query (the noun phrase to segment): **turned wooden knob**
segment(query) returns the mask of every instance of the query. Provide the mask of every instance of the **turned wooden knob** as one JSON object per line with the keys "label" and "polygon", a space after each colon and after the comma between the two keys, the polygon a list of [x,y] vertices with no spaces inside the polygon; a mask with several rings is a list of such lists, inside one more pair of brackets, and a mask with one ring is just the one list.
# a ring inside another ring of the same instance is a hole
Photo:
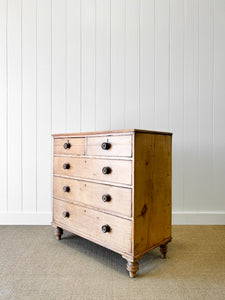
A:
{"label": "turned wooden knob", "polygon": [[63,145],[64,149],[68,149],[72,146],[71,145],[68,141],[67,143],[63,143],[65,144]]}
{"label": "turned wooden knob", "polygon": [[109,194],[105,194],[102,196],[102,200],[105,202],[107,202],[111,201],[111,196]]}
{"label": "turned wooden knob", "polygon": [[63,214],[64,219],[65,218],[69,218],[70,214],[69,215],[69,211],[64,211]]}
{"label": "turned wooden knob", "polygon": [[107,142],[103,142],[101,146],[101,147],[103,150],[107,150],[110,149],[111,145],[111,144]]}
{"label": "turned wooden knob", "polygon": [[70,168],[70,164],[68,163],[64,163],[63,165],[63,169],[69,169]]}
{"label": "turned wooden knob", "polygon": [[110,174],[111,172],[111,168],[109,167],[103,167],[102,172],[104,174]]}
{"label": "turned wooden knob", "polygon": [[64,186],[63,189],[64,192],[70,192],[70,187],[68,186]]}
{"label": "turned wooden knob", "polygon": [[107,225],[103,225],[102,228],[102,232],[105,233],[110,232],[110,226],[106,224]]}

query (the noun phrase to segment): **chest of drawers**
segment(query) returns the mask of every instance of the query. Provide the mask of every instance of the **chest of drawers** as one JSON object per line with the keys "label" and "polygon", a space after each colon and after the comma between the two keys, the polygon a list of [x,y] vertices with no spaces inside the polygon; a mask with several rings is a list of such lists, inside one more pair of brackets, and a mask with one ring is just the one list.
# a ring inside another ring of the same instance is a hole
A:
{"label": "chest of drawers", "polygon": [[53,175],[53,217],[52,224],[55,228],[56,239],[60,240],[64,229],[112,250],[122,255],[127,261],[127,267],[130,277],[135,277],[139,267],[138,262],[144,254],[159,246],[163,257],[166,258],[167,245],[171,240],[171,167],[172,145],[172,134],[142,130],[123,130],[117,131],[65,134],[54,134]]}

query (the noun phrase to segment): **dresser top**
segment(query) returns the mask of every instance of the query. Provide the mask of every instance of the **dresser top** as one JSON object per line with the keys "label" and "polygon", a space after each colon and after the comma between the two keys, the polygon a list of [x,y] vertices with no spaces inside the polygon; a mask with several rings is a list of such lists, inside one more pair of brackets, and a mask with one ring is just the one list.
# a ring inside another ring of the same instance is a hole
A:
{"label": "dresser top", "polygon": [[138,129],[126,129],[124,130],[118,130],[104,131],[86,132],[72,133],[68,133],[52,134],[52,136],[57,138],[64,137],[84,136],[93,135],[109,135],[126,134],[130,133],[132,134],[136,132],[139,133],[159,134],[164,135],[172,135],[172,133],[171,132],[153,131]]}

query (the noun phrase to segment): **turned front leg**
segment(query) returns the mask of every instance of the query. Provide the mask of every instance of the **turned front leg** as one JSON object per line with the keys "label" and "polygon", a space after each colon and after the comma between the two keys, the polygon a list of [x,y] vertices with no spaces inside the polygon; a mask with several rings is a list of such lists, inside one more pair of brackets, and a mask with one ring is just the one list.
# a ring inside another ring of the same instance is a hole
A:
{"label": "turned front leg", "polygon": [[63,233],[63,229],[59,227],[56,227],[55,231],[55,235],[57,240],[61,240],[61,236]]}
{"label": "turned front leg", "polygon": [[160,245],[160,250],[162,254],[162,258],[166,259],[164,258],[166,258],[167,250],[167,242],[166,244]]}
{"label": "turned front leg", "polygon": [[127,265],[126,267],[128,268],[126,268],[129,273],[129,276],[132,278],[136,277],[136,273],[139,269],[139,265],[138,261],[127,261]]}

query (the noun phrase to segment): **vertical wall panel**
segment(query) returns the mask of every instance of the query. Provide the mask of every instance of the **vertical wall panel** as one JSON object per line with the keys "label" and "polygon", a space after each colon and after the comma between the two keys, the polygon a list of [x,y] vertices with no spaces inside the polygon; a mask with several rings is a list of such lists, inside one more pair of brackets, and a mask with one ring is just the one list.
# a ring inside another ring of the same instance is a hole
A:
{"label": "vertical wall panel", "polygon": [[214,161],[214,180],[213,207],[216,207],[218,211],[223,210],[224,212],[225,186],[225,130],[224,131],[225,125],[225,81],[225,44],[224,40],[225,32],[225,2],[222,0],[215,0],[214,26],[214,37],[215,41],[214,48],[214,95],[213,122],[213,132],[214,134],[213,139],[214,143],[213,147],[214,153],[213,157]]}
{"label": "vertical wall panel", "polygon": [[81,47],[82,51],[81,60],[82,67],[81,68],[82,73],[81,86],[82,103],[81,112],[81,131],[91,131],[95,130],[96,122],[96,100],[95,77],[95,71],[96,73],[95,64],[95,53],[96,47],[95,43],[96,23],[95,17],[96,13],[95,8],[95,1],[91,0],[83,0],[81,7],[81,27],[82,25]]}
{"label": "vertical wall panel", "polygon": [[154,125],[155,85],[155,32],[154,32],[155,11],[154,0],[140,0],[140,128],[152,129]]}
{"label": "vertical wall panel", "polygon": [[184,171],[184,209],[188,211],[195,207],[199,195],[197,186],[198,160],[198,146],[199,126],[198,122],[199,110],[199,78],[198,43],[198,1],[192,0],[185,0],[185,20],[184,43],[185,47],[184,60],[184,78],[185,82],[184,89]]}
{"label": "vertical wall panel", "polygon": [[52,133],[133,128],[153,129],[173,132],[173,210],[177,212],[207,212],[213,215],[215,211],[224,213],[225,177],[225,120],[224,116],[225,106],[225,55],[225,4],[223,0],[17,0],[0,0],[0,7],[0,199],[0,212],[24,214],[37,212],[39,214],[51,212],[52,174]]}
{"label": "vertical wall panel", "polygon": [[66,131],[66,117],[67,105],[66,82],[66,5],[67,1],[55,0],[52,3],[52,131],[53,133]]}
{"label": "vertical wall panel", "polygon": [[21,121],[22,100],[21,102],[22,94],[22,74],[21,45],[22,47],[21,38],[21,16],[21,1],[8,0],[8,21],[7,25],[8,29],[8,37],[7,41],[8,51],[8,181],[12,187],[8,189],[8,210],[12,212],[20,212],[22,207],[22,182],[21,178],[22,174],[21,160],[22,156],[21,149]]}
{"label": "vertical wall panel", "polygon": [[183,211],[183,172],[184,174],[183,165],[183,152],[184,128],[183,124],[184,112],[183,113],[184,105],[184,1],[178,0],[172,0],[170,6],[170,67],[170,118],[169,116],[170,123],[170,127],[173,133],[173,203],[173,211]]}
{"label": "vertical wall panel", "polygon": [[110,113],[110,66],[111,68],[110,52],[110,0],[96,0],[96,130],[109,130],[111,126]]}
{"label": "vertical wall panel", "polygon": [[35,211],[36,207],[36,0],[23,0],[22,13],[22,39],[23,43],[22,52],[22,70],[23,68],[22,87],[23,94],[22,103],[22,144],[22,172],[23,194],[23,202],[22,207],[25,212]]}
{"label": "vertical wall panel", "polygon": [[80,4],[81,0],[67,0],[66,10],[66,14],[67,18],[66,21],[66,102],[66,128],[67,132],[80,132],[80,59],[81,55],[80,50]]}
{"label": "vertical wall panel", "polygon": [[155,3],[155,125],[155,129],[164,131],[168,130],[169,122],[169,29],[170,25],[169,6],[169,0],[156,0]]}
{"label": "vertical wall panel", "polygon": [[140,57],[139,48],[139,42],[140,34],[139,36],[140,28],[140,4],[139,0],[127,0],[126,3],[126,15],[125,19],[126,29],[125,48],[126,46],[125,58],[126,66],[125,73],[126,71],[125,92],[125,99],[126,103],[125,110],[125,118],[126,122],[125,127],[128,128],[139,128],[140,104],[140,99],[139,88],[140,84],[139,79],[140,79],[139,68]]}
{"label": "vertical wall panel", "polygon": [[125,128],[125,35],[125,13],[126,15],[125,4],[126,0],[112,0],[111,3],[111,129],[118,129]]}
{"label": "vertical wall panel", "polygon": [[1,143],[0,152],[0,205],[0,211],[7,211],[7,173],[8,172],[7,167],[7,106],[8,108],[7,99],[7,41],[7,0],[2,0],[4,1],[0,1],[0,139]]}
{"label": "vertical wall panel", "polygon": [[37,3],[37,212],[50,211],[51,207],[51,159],[52,152],[51,145],[51,0],[38,0]]}
{"label": "vertical wall panel", "polygon": [[199,200],[196,208],[201,210],[204,206],[204,210],[213,210],[214,204],[212,200],[214,198],[213,187],[213,68],[213,11],[214,9],[212,0],[199,0],[199,117],[199,156],[198,160],[199,178],[204,178],[204,180],[200,180],[198,188],[199,188],[198,198]]}

